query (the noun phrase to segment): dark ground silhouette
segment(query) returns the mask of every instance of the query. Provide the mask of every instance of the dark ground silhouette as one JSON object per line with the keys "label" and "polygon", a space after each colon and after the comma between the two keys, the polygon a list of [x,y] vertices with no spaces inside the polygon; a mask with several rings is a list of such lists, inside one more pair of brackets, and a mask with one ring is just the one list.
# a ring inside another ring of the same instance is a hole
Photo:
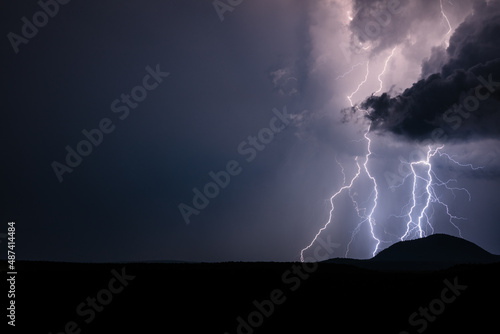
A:
{"label": "dark ground silhouette", "polygon": [[[385,333],[459,333],[464,332],[485,333],[498,328],[500,285],[500,262],[484,263],[489,253],[463,240],[440,235],[422,240],[394,245],[372,260],[358,261],[348,264],[326,262],[306,265],[299,263],[143,263],[87,264],[17,261],[18,272],[16,284],[16,332],[57,333],[304,333],[367,333],[375,331]],[[448,263],[452,267],[438,270],[426,270],[420,265],[434,259],[441,264]],[[425,252],[434,247],[441,249],[441,255]],[[405,264],[407,268],[398,270],[395,264]],[[1,268],[5,275],[6,261],[1,261]],[[461,264],[450,264],[450,258],[447,254],[451,254],[454,261]],[[370,262],[371,269],[364,268],[362,263]],[[409,270],[416,262],[418,269]],[[423,258],[415,257],[420,250]],[[458,252],[464,261],[454,255]],[[393,264],[384,268],[384,262]]]}

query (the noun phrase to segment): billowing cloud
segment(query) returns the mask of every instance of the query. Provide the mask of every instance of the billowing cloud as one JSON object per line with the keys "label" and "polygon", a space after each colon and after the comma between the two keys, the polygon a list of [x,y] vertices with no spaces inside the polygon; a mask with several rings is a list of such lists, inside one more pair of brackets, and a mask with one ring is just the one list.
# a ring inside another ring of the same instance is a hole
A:
{"label": "billowing cloud", "polygon": [[439,142],[454,139],[500,137],[500,128],[496,125],[500,120],[499,106],[500,94],[500,45],[499,41],[500,31],[500,2],[477,1],[474,5],[474,10],[454,32],[450,39],[445,55],[440,47],[434,48],[431,57],[423,63],[422,73],[426,74],[431,69],[442,68],[439,72],[430,75],[418,81],[400,95],[394,96],[385,93],[380,96],[371,96],[360,104],[361,108],[369,111],[368,117],[372,122],[372,129],[403,136],[412,140],[423,140],[428,139]]}

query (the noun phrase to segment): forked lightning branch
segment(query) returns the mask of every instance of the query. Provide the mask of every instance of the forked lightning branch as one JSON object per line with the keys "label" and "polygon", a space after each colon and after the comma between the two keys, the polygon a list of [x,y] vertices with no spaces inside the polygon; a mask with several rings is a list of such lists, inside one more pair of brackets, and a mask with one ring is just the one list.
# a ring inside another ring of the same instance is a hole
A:
{"label": "forked lightning branch", "polygon": [[[463,235],[456,221],[465,219],[454,214],[447,203],[442,198],[444,192],[451,192],[454,197],[456,191],[464,192],[471,199],[469,191],[454,185],[455,179],[442,180],[437,176],[431,161],[437,157],[444,157],[457,166],[475,171],[484,167],[476,167],[471,164],[459,162],[443,151],[445,145],[437,145],[437,141],[445,139],[444,132],[440,127],[432,132],[432,139],[436,141],[429,144],[423,158],[410,162],[405,162],[409,167],[409,172],[401,178],[400,187],[408,180],[412,181],[410,200],[400,211],[405,212],[398,216],[404,222],[401,227],[402,232],[398,239],[403,240],[423,237],[430,233],[434,233],[431,210],[434,205],[442,206],[450,224],[456,229],[459,236]],[[351,238],[346,247],[345,255],[347,258],[351,245],[354,241],[356,236],[366,224],[366,229],[373,241],[372,257],[376,255],[382,242],[388,243],[395,242],[383,240],[380,229],[376,228],[375,214],[379,200],[379,190],[376,178],[370,170],[371,140],[369,136],[372,125],[369,124],[364,134],[366,142],[366,154],[363,159],[362,168],[356,156],[357,173],[346,183],[344,170],[341,164],[344,177],[344,182],[340,189],[329,198],[331,207],[327,221],[314,236],[311,241],[300,253],[300,260],[304,262],[304,255],[315,243],[317,239],[334,219],[335,200],[342,194],[346,193],[350,196],[360,221],[352,231]],[[490,95],[500,83],[493,82],[490,74],[488,81],[481,77],[476,78],[481,84],[475,88],[475,96],[469,96],[464,99],[463,106],[467,111],[460,110],[459,114],[465,118],[469,117],[469,113],[478,109],[479,103]],[[365,65],[366,71],[364,77],[350,94],[346,96],[352,109],[367,115],[369,111],[360,109],[353,101],[354,97],[367,82],[370,74],[370,59],[353,65],[348,71],[338,76],[335,80],[342,79],[351,73],[357,67]],[[359,180],[361,174],[365,174],[369,179],[372,185],[368,200],[370,204],[366,207],[361,207],[351,192]],[[383,79],[391,59],[395,54],[397,48],[393,47],[390,53],[385,60],[382,71],[377,75],[378,89],[372,93],[377,94],[381,92],[384,86]],[[443,118],[446,123],[456,122],[452,128],[455,130],[462,124],[460,116],[449,116],[455,112],[453,110],[444,113]],[[441,14],[448,27],[444,42],[448,45],[448,39],[452,29],[449,21],[443,9],[442,1],[440,1]],[[386,13],[385,17],[389,18],[386,22],[390,22],[390,14],[397,14],[399,11]],[[372,46],[368,45],[362,50],[368,50]],[[349,20],[353,19],[348,12]],[[367,33],[371,30],[365,29]]]}

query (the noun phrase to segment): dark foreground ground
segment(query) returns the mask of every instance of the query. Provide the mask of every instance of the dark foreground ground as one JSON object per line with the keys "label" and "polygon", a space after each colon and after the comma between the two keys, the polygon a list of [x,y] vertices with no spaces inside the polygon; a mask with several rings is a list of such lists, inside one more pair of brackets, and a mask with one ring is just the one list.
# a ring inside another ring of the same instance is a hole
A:
{"label": "dark foreground ground", "polygon": [[[500,264],[456,266],[446,270],[430,272],[393,272],[362,269],[342,264],[322,263],[305,267],[298,263],[149,264],[79,264],[27,262],[18,261],[16,284],[16,326],[13,332],[28,333],[281,333],[404,333],[492,333],[498,331],[500,284]],[[2,293],[6,295],[8,288],[4,279]],[[5,278],[5,262],[1,261],[1,269]],[[5,296],[3,309],[5,314],[7,305]],[[3,314],[4,324],[8,320]]]}

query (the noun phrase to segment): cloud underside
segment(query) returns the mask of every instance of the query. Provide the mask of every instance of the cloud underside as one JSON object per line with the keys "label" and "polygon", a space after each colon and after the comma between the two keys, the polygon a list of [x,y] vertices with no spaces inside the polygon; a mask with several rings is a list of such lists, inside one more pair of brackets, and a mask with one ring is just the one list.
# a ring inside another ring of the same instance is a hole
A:
{"label": "cloud underside", "polygon": [[[500,64],[500,2],[476,1],[472,12],[458,27],[451,36],[448,47],[437,47],[432,50],[432,54],[422,65],[423,78],[399,95],[391,96],[387,93],[377,96],[371,96],[360,103],[359,108],[369,111],[366,117],[372,122],[372,130],[392,133],[410,140],[420,141],[429,140],[441,142],[449,140],[461,140],[479,138],[500,138]],[[429,74],[432,69],[437,69],[436,73]],[[357,112],[354,107],[351,112]]]}

